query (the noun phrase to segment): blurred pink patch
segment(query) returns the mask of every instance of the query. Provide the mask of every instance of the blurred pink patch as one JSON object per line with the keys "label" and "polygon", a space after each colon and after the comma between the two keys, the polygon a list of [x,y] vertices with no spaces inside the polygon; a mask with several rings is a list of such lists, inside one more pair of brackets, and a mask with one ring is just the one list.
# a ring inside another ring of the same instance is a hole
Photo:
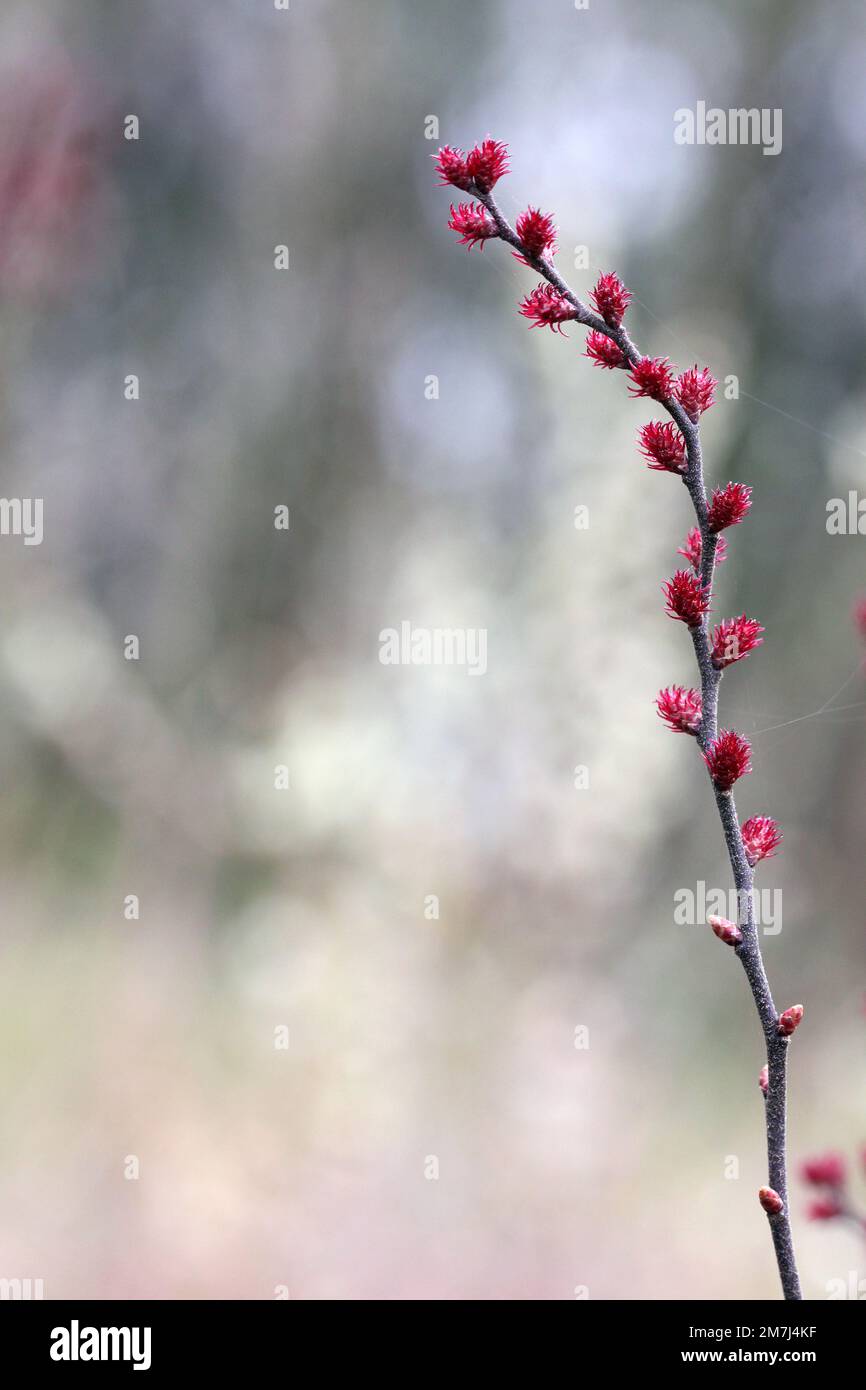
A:
{"label": "blurred pink patch", "polygon": [[38,65],[34,59],[33,66],[5,74],[0,85],[0,288],[3,292],[36,297],[67,290],[93,262],[97,229],[102,221],[100,192],[104,181],[100,134],[101,126],[81,77],[59,65]]}

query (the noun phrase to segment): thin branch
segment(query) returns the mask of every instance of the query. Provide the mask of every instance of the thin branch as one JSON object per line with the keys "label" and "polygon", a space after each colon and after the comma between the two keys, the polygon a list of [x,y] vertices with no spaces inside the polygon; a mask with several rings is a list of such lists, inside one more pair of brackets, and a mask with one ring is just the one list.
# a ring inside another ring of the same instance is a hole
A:
{"label": "thin branch", "polygon": [[[769,1185],[781,1200],[781,1210],[767,1214],[785,1300],[802,1299],[789,1218],[786,1164],[786,1067],[789,1038],[780,1034],[779,1019],[764,968],[753,907],[753,871],[749,862],[732,793],[712,783],[738,896],[741,939],[735,948],[745,973],[764,1035],[767,1055],[767,1085],[765,1111]],[[615,342],[624,357],[623,368],[635,365],[642,356],[623,326],[611,326],[580,299],[547,257],[531,254],[502,213],[490,192],[474,183],[466,190],[486,208],[500,236],[522,259],[560,293],[575,310],[574,320]],[[675,422],[686,443],[687,468],[682,478],[692,502],[701,538],[701,581],[712,600],[719,537],[709,528],[699,423],[691,418],[679,402],[668,397],[659,402]],[[708,616],[704,615],[699,625],[690,627],[701,682],[702,714],[696,741],[705,754],[718,733],[718,700],[722,671],[714,664]]]}

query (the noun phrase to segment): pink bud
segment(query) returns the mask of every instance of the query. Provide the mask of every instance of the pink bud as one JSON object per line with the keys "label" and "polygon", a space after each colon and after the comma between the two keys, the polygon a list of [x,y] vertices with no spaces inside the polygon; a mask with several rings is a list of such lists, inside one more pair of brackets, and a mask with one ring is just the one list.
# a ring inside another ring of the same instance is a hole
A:
{"label": "pink bud", "polygon": [[781,1036],[790,1036],[796,1029],[799,1025],[803,1017],[804,1009],[803,1005],[794,1005],[785,1010],[779,1017],[778,1026],[778,1031]]}
{"label": "pink bud", "polygon": [[774,1189],[764,1186],[759,1189],[758,1195],[761,1206],[768,1215],[779,1215],[784,1209],[784,1205],[780,1196]]}
{"label": "pink bud", "polygon": [[737,924],[723,917],[715,915],[710,915],[707,920],[716,936],[726,944],[735,946],[742,942],[742,932]]}
{"label": "pink bud", "polygon": [[765,1098],[766,1098],[768,1091],[768,1066],[766,1063],[762,1068],[759,1074],[759,1086]]}

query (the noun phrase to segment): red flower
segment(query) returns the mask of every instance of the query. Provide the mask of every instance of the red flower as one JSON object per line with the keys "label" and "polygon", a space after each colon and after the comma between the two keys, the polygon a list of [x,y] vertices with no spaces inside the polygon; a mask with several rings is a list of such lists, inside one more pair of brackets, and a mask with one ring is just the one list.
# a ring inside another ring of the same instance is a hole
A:
{"label": "red flower", "polygon": [[739,945],[743,941],[742,931],[738,925],[726,918],[714,915],[710,915],[707,920],[713,931],[724,943],[733,946]]}
{"label": "red flower", "polygon": [[673,373],[667,358],[659,358],[641,357],[633,367],[630,373],[632,384],[628,388],[633,397],[650,397],[661,402],[670,397],[673,389]]}
{"label": "red flower", "polygon": [[731,482],[725,488],[714,490],[708,511],[708,527],[711,532],[717,533],[730,526],[741,523],[749,512],[751,505],[751,487],[738,483]]}
{"label": "red flower", "polygon": [[690,627],[699,627],[709,606],[709,594],[707,589],[693,573],[685,570],[678,570],[670,581],[666,581],[662,587],[666,598],[666,611],[670,617],[684,622]]}
{"label": "red flower", "polygon": [[751,747],[747,740],[735,731],[726,731],[722,730],[703,756],[710,775],[716,786],[723,791],[728,791],[740,777],[752,771],[750,760]]}
{"label": "red flower", "polygon": [[[516,223],[516,232],[527,254],[534,258],[539,259],[556,250],[556,231],[552,216],[530,207],[518,216]],[[517,257],[523,261],[523,257]]]}
{"label": "red flower", "polygon": [[[688,534],[684,546],[679,548],[677,553],[683,555],[692,566],[696,573],[700,572],[702,560],[702,537],[698,527],[693,527]],[[716,544],[715,563],[720,564],[726,559],[726,542],[723,537],[719,537]]]}
{"label": "red flower", "polygon": [[682,474],[687,470],[686,443],[681,433],[672,422],[664,423],[653,421],[641,427],[638,437],[641,452],[648,461],[648,467],[657,471],[667,471]]}
{"label": "red flower", "polygon": [[488,137],[469,152],[466,161],[467,170],[479,190],[484,193],[489,193],[501,177],[509,171],[507,145]]}
{"label": "red flower", "polygon": [[437,166],[440,177],[438,181],[440,185],[452,185],[464,191],[468,191],[471,187],[472,181],[463,151],[459,149],[445,145],[432,157]]}
{"label": "red flower", "polygon": [[460,204],[456,209],[452,203],[450,210],[451,214],[448,226],[460,235],[460,242],[470,249],[477,243],[483,244],[487,239],[497,237],[498,233],[494,224],[483,207],[474,203]]}
{"label": "red flower", "polygon": [[767,1097],[769,1083],[768,1074],[768,1065],[764,1064],[759,1074],[759,1086],[765,1098]]}
{"label": "red flower", "polygon": [[852,609],[852,616],[855,623],[861,636],[866,638],[866,595],[861,595],[855,602]]}
{"label": "red flower", "polygon": [[782,835],[775,820],[766,816],[753,816],[742,825],[741,832],[747,859],[752,867],[765,858],[772,857],[782,841]]}
{"label": "red flower", "polygon": [[725,620],[716,625],[713,635],[712,657],[714,666],[720,670],[744,658],[764,641],[760,635],[764,630],[761,624],[743,614],[736,618]]}
{"label": "red flower", "polygon": [[535,321],[529,326],[548,326],[554,331],[562,332],[562,323],[577,318],[577,311],[564,296],[553,285],[539,284],[522,302],[519,309],[520,314]]}
{"label": "red flower", "polygon": [[694,689],[687,689],[677,684],[660,691],[656,699],[657,710],[660,717],[672,731],[692,734],[696,734],[700,727],[702,715],[702,702],[700,692]]}
{"label": "red flower", "polygon": [[800,1024],[804,1013],[804,1009],[802,1005],[796,1005],[788,1008],[780,1015],[778,1023],[778,1031],[781,1036],[790,1036]]}
{"label": "red flower", "polygon": [[699,370],[696,366],[681,373],[676,382],[675,393],[677,399],[690,418],[694,421],[713,404],[715,388],[718,383],[707,368]]}
{"label": "red flower", "polygon": [[810,1203],[807,1210],[807,1218],[811,1221],[820,1221],[829,1220],[842,1215],[843,1209],[841,1203],[835,1198],[830,1197],[816,1200]]}
{"label": "red flower", "polygon": [[758,1194],[760,1203],[765,1212],[771,1215],[776,1215],[780,1213],[784,1210],[784,1205],[780,1196],[774,1189],[765,1186],[760,1188]]}
{"label": "red flower", "polygon": [[625,360],[624,356],[617,344],[604,334],[593,330],[587,334],[585,355],[594,361],[595,365],[609,369],[617,368],[623,364]]}
{"label": "red flower", "polygon": [[619,327],[633,295],[614,272],[601,275],[590,295],[598,312],[609,326]]}
{"label": "red flower", "polygon": [[837,1152],[829,1152],[825,1154],[804,1161],[801,1166],[801,1175],[804,1182],[816,1186],[843,1187],[846,1180],[846,1164],[843,1156]]}

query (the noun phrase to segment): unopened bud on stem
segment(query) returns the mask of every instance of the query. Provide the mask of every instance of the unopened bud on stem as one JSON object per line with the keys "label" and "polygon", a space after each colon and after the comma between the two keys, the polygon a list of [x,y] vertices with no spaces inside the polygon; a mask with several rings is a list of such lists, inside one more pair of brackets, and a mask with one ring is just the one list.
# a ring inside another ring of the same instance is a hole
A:
{"label": "unopened bud on stem", "polygon": [[802,1005],[794,1005],[785,1010],[779,1017],[778,1026],[778,1031],[781,1036],[790,1036],[796,1029],[799,1025],[803,1017],[804,1009]]}
{"label": "unopened bud on stem", "polygon": [[768,1215],[779,1215],[784,1209],[784,1205],[780,1196],[774,1189],[764,1186],[759,1189],[758,1195],[761,1206]]}
{"label": "unopened bud on stem", "polygon": [[713,931],[720,940],[729,945],[735,946],[741,943],[743,939],[741,930],[737,924],[723,917],[715,915],[710,915],[707,920]]}

